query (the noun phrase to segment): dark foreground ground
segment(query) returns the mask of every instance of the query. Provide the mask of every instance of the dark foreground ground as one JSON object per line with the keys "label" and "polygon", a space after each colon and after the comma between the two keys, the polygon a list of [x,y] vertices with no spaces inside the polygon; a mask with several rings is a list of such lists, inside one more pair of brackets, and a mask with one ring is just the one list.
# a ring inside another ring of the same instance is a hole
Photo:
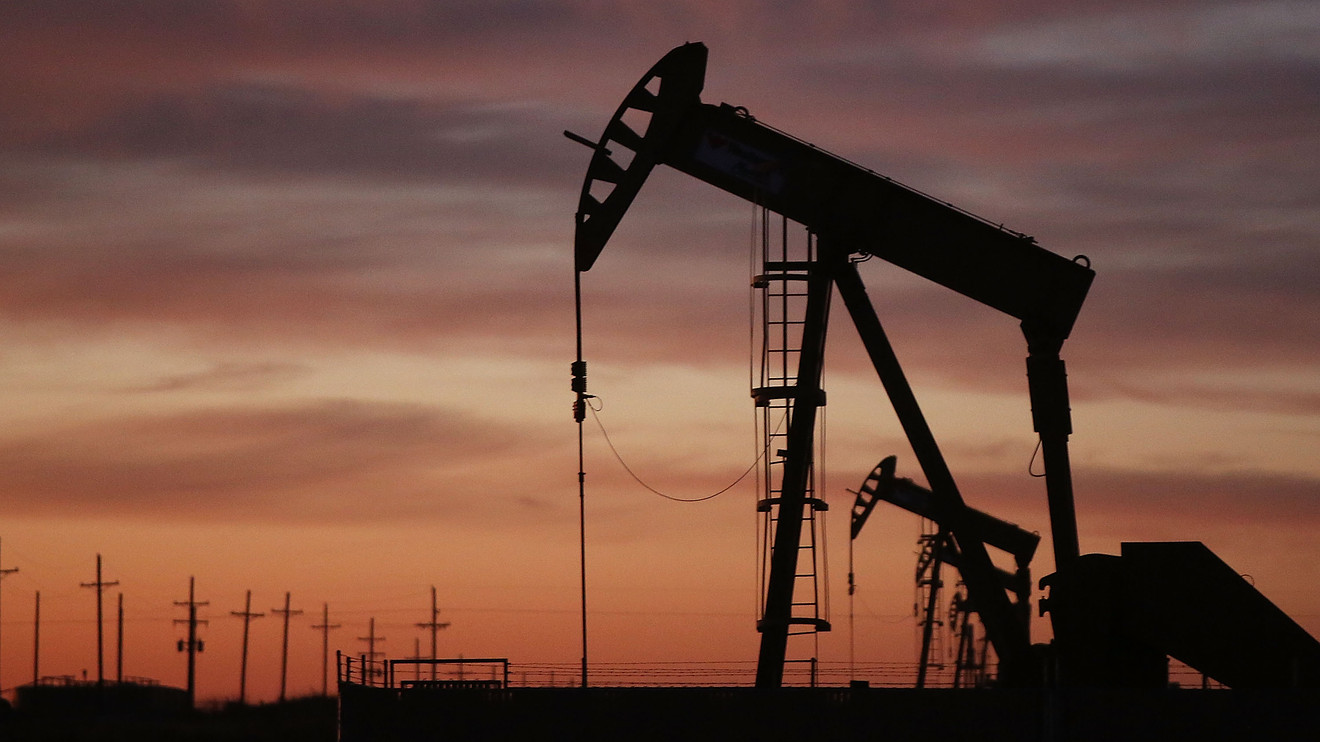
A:
{"label": "dark foreground ground", "polygon": [[532,740],[624,740],[634,742],[1314,742],[1320,739],[1320,690],[1254,692],[1217,690],[1118,691],[1110,690],[1000,690],[799,688],[764,691],[748,688],[641,688],[387,689],[341,684],[341,742],[408,742],[462,740],[525,742]]}
{"label": "dark foreground ground", "polygon": [[158,716],[72,713],[58,714],[47,713],[33,714],[11,711],[0,716],[0,742],[238,742],[333,742],[336,738],[336,701],[332,698],[307,698],[283,703],[241,707],[233,706],[220,710]]}
{"label": "dark foreground ground", "polygon": [[[1320,692],[1313,690],[1255,693],[1234,691],[1092,692],[1064,695],[1034,691],[997,691],[798,689],[764,693],[749,689],[541,689],[404,693],[341,685],[345,700],[342,742],[420,742],[424,740],[628,740],[632,742],[765,742],[928,741],[1087,742],[1251,741],[1312,742],[1320,739]],[[281,703],[201,712],[148,715],[10,712],[0,715],[0,742],[336,742],[339,713],[335,699],[309,698]]]}

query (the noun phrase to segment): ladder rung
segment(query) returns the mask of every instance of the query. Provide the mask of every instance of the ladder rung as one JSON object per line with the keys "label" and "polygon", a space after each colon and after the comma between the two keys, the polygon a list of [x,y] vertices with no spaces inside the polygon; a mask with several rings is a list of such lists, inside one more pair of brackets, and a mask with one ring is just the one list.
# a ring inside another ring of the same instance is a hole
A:
{"label": "ladder rung", "polygon": [[[788,399],[798,399],[801,392],[800,386],[787,386],[758,387],[752,390],[751,395],[757,407],[766,407],[771,400]],[[824,390],[814,390],[814,405],[819,406],[826,406],[826,395]]]}
{"label": "ladder rung", "polygon": [[766,272],[806,271],[810,269],[813,265],[813,261],[786,261],[764,261],[764,268]]}
{"label": "ladder rung", "polygon": [[794,274],[773,272],[756,275],[753,280],[752,285],[755,288],[767,289],[770,281],[804,281],[808,279],[808,275],[804,274]]}

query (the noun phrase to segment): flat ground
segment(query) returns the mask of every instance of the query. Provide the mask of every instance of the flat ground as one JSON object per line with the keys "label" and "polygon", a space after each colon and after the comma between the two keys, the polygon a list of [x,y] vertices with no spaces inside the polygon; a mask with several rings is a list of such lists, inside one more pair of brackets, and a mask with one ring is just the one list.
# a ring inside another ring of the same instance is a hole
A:
{"label": "flat ground", "polygon": [[309,698],[268,705],[241,707],[232,706],[218,711],[203,711],[167,718],[146,718],[129,716],[97,715],[34,716],[12,711],[0,718],[0,738],[6,742],[223,742],[237,741],[268,742],[296,740],[300,742],[334,742],[336,738],[336,701],[332,698]]}

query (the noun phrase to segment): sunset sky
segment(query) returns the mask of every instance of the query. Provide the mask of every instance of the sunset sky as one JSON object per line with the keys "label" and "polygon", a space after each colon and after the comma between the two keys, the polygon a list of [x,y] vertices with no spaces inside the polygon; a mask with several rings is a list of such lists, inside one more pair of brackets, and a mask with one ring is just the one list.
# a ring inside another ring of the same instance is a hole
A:
{"label": "sunset sky", "polygon": [[[1285,0],[1222,2],[871,2],[415,0],[5,0],[0,18],[0,568],[19,567],[0,583],[0,688],[32,681],[34,593],[41,591],[41,674],[96,676],[94,559],[104,555],[108,619],[119,591],[125,600],[125,673],[182,686],[186,664],[175,648],[191,575],[204,606],[198,696],[236,698],[244,591],[254,591],[249,699],[277,695],[281,620],[270,612],[292,594],[290,694],[320,690],[321,605],[329,603],[332,648],[360,654],[372,616],[391,656],[411,655],[436,586],[441,612],[440,654],[571,666],[579,660],[577,436],[571,413],[573,214],[590,152],[560,135],[566,128],[595,140],[626,92],[671,47],[700,40],[711,50],[703,101],[746,106],[759,120],[1035,238],[1050,251],[1089,257],[1097,277],[1065,351],[1073,404],[1072,450],[1082,551],[1116,553],[1122,540],[1201,540],[1312,633],[1320,634],[1320,197],[1320,4]],[[582,286],[590,386],[613,444],[649,485],[683,498],[706,495],[733,482],[757,455],[748,372],[748,250],[756,217],[750,205],[664,167],[656,171]],[[756,660],[755,488],[749,481],[703,504],[674,504],[642,489],[621,469],[591,417],[586,428],[588,588],[592,663]],[[1014,319],[874,260],[861,271],[968,504],[1044,535],[1033,574],[1052,571],[1043,482],[1028,475],[1034,449],[1021,334]],[[848,661],[848,494],[882,457],[896,453],[901,477],[921,474],[839,303],[827,350],[829,546],[833,632],[820,640],[823,661]],[[882,506],[856,544],[855,651],[860,662],[912,662],[915,517]]]}

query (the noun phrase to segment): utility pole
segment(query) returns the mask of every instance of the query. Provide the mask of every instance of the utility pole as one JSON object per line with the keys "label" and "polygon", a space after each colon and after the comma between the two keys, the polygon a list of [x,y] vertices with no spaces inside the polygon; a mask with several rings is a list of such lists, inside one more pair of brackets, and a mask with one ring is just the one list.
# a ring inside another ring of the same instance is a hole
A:
{"label": "utility pole", "polygon": [[175,619],[174,624],[186,623],[188,627],[188,639],[178,641],[178,651],[187,651],[188,658],[187,667],[187,695],[189,708],[195,708],[195,682],[196,654],[204,649],[204,643],[197,639],[196,632],[198,624],[208,624],[206,620],[197,620],[197,607],[209,605],[209,602],[196,602],[195,597],[195,578],[190,575],[189,586],[189,596],[187,602],[175,601],[173,605],[188,608],[188,619]]}
{"label": "utility pole", "polygon": [[322,696],[328,696],[328,636],[329,630],[340,628],[339,624],[330,624],[328,620],[328,603],[323,603],[323,618],[321,624],[312,626],[313,629],[321,630],[323,637],[323,653],[322,676]]}
{"label": "utility pole", "polygon": [[119,581],[105,582],[102,578],[102,555],[98,553],[96,557],[96,581],[91,583],[80,583],[83,588],[95,588],[96,592],[97,620],[97,684],[98,688],[103,687],[104,681],[103,650],[103,607],[102,594],[106,588],[119,585]]}
{"label": "utility pole", "polygon": [[33,687],[37,685],[40,679],[39,660],[40,632],[40,591],[36,591],[34,615],[33,665]]}
{"label": "utility pole", "polygon": [[123,680],[124,617],[123,598],[122,591],[117,595],[117,638],[116,671],[116,684],[122,684]]}
{"label": "utility pole", "polygon": [[374,617],[369,618],[369,632],[367,637],[358,637],[358,641],[364,641],[368,642],[368,651],[366,656],[367,664],[364,670],[364,679],[379,672],[371,665],[378,654],[375,649],[376,642],[385,640],[385,637],[375,636]]}
{"label": "utility pole", "polygon": [[431,588],[431,618],[430,622],[418,623],[417,627],[430,630],[431,640],[431,680],[436,680],[437,638],[437,630],[446,628],[451,624],[447,622],[442,623],[438,622],[438,612],[436,593],[436,589],[433,585]]}
{"label": "utility pole", "polygon": [[291,593],[286,592],[285,600],[283,609],[272,609],[271,613],[278,613],[283,614],[283,642],[279,701],[283,702],[286,697],[287,663],[289,626],[289,619],[291,615],[300,615],[304,612],[300,610],[290,610]]}
{"label": "utility pole", "polygon": [[231,611],[231,615],[242,617],[244,621],[240,675],[240,705],[246,705],[246,681],[249,640],[249,625],[252,618],[263,617],[265,613],[254,613],[250,611],[251,597],[251,591],[247,590],[245,600],[245,606],[243,612]]}
{"label": "utility pole", "polygon": [[[6,568],[0,569],[0,584],[3,584],[3,578],[20,570],[16,566],[11,568]],[[0,688],[3,688],[2,675],[0,675]],[[0,654],[2,654],[2,644],[0,644]]]}

